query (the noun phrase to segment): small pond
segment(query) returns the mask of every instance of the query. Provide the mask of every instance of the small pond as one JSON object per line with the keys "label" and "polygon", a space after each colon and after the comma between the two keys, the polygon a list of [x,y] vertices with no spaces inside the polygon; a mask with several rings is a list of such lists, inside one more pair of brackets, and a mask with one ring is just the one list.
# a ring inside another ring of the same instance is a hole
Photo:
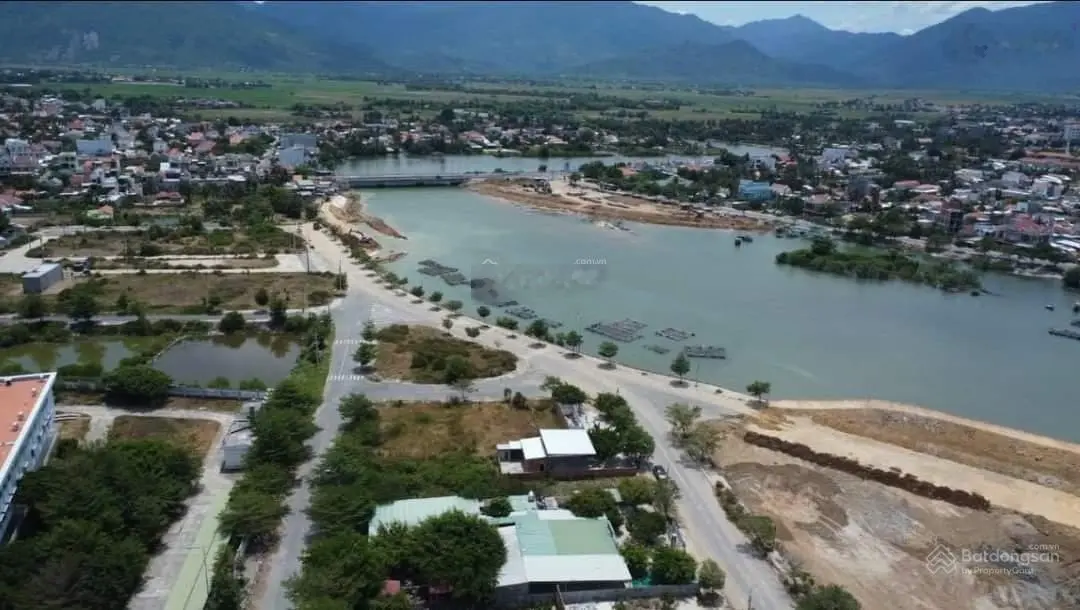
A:
{"label": "small pond", "polygon": [[90,365],[94,364],[101,365],[106,372],[116,367],[121,360],[136,355],[144,349],[154,346],[154,338],[110,338],[81,340],[66,344],[44,343],[33,343],[0,349],[0,365],[9,366],[17,364],[28,372],[42,372],[53,371],[60,367],[76,364]]}
{"label": "small pond", "polygon": [[178,383],[206,385],[218,378],[228,379],[234,388],[241,381],[258,379],[268,386],[274,386],[288,375],[298,358],[301,350],[296,338],[285,335],[258,334],[186,340],[171,347],[154,362],[155,367],[169,375]]}

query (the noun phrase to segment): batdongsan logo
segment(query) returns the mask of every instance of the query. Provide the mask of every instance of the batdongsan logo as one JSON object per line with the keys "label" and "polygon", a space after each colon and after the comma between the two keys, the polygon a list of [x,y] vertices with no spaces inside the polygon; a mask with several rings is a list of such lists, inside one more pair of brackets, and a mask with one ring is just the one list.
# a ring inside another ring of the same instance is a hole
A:
{"label": "batdongsan logo", "polygon": [[950,574],[956,571],[958,564],[956,556],[946,547],[942,545],[937,545],[928,555],[926,559],[926,564],[929,571],[935,574],[941,573]]}
{"label": "batdongsan logo", "polygon": [[940,544],[933,548],[926,558],[925,563],[930,572],[936,574],[950,574],[963,573],[973,575],[1006,575],[1020,577],[1032,577],[1035,573],[1035,564],[1044,563],[1055,563],[1060,561],[1059,546],[1054,544],[1031,545],[1022,550],[976,549],[965,549],[953,550]]}

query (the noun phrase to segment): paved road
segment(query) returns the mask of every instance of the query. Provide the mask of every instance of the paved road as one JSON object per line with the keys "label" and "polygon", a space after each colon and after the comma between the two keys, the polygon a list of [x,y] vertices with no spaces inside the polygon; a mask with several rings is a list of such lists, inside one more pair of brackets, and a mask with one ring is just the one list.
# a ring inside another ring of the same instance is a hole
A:
{"label": "paved road", "polygon": [[213,444],[204,460],[199,492],[188,500],[185,514],[172,525],[162,539],[162,549],[151,560],[144,574],[144,580],[139,592],[128,601],[127,610],[167,610],[178,606],[176,601],[193,601],[206,595],[205,584],[216,557],[213,532],[217,529],[216,520],[225,503],[235,481],[234,477],[221,472],[221,459],[220,444],[236,414],[176,409],[160,409],[148,412],[134,412],[94,405],[76,406],[64,405],[57,408],[57,414],[72,413],[90,415],[92,419],[87,441],[103,440],[116,417],[124,415],[140,417],[159,417],[216,421],[220,427]]}
{"label": "paved road", "polygon": [[[523,359],[523,372],[509,378],[478,383],[478,392],[472,398],[500,398],[504,387],[535,395],[544,376],[555,375],[590,392],[618,392],[626,397],[640,421],[656,440],[655,460],[665,465],[681,489],[680,515],[690,549],[700,557],[714,557],[728,573],[726,593],[736,608],[745,608],[745,602],[752,594],[755,610],[789,610],[793,605],[773,569],[748,553],[748,539],[725,518],[713,493],[713,484],[707,473],[684,463],[678,450],[671,444],[663,412],[666,405],[676,401],[700,404],[707,416],[719,417],[748,412],[746,397],[729,391],[720,396],[712,386],[671,387],[669,378],[622,367],[610,371],[599,368],[601,361],[591,357],[569,360],[563,351],[551,345],[538,350],[527,347],[533,341],[520,336],[511,340],[507,332],[491,328],[475,341],[515,352]],[[420,399],[447,395],[448,389],[397,383],[373,383],[354,374],[351,354],[368,319],[380,324],[401,321],[438,326],[445,312],[431,312],[426,305],[413,305],[410,301],[375,285],[364,270],[348,261],[344,269],[349,275],[350,293],[333,313],[337,333],[331,352],[332,363],[322,405],[314,417],[320,430],[311,441],[314,459],[299,470],[303,480],[287,502],[290,512],[283,524],[281,543],[273,556],[266,590],[255,606],[271,610],[287,610],[294,607],[286,597],[284,583],[300,570],[300,558],[312,526],[304,510],[311,500],[307,476],[332,442],[342,421],[336,408],[342,397],[353,392],[364,392],[374,399]],[[310,234],[317,253],[326,259],[340,258],[340,247],[320,232]],[[457,336],[465,337],[463,320],[451,331]]]}

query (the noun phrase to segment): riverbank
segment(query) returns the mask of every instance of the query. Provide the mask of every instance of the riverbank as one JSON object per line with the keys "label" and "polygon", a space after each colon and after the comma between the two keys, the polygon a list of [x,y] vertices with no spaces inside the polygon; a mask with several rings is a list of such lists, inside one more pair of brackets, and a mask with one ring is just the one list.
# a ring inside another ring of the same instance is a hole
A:
{"label": "riverbank", "polygon": [[596,220],[619,220],[648,224],[734,230],[746,232],[767,232],[774,226],[769,221],[742,215],[737,212],[724,213],[715,210],[703,213],[621,194],[604,193],[582,187],[571,187],[568,182],[557,180],[550,182],[551,192],[547,193],[534,188],[532,180],[492,179],[472,181],[465,185],[468,190],[503,201],[531,208],[583,216]]}
{"label": "riverbank", "polygon": [[358,224],[365,224],[377,232],[384,235],[398,239],[408,239],[405,235],[393,228],[382,219],[367,212],[364,206],[363,201],[359,194],[350,192],[350,193],[334,195],[319,208],[327,210],[335,218],[341,222],[349,225]]}

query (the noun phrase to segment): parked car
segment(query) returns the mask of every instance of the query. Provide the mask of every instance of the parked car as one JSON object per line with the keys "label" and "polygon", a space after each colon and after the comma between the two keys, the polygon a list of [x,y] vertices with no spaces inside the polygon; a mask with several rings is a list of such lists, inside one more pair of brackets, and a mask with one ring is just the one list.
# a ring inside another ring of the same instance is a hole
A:
{"label": "parked car", "polygon": [[665,468],[661,465],[653,465],[652,471],[657,480],[668,480],[669,476]]}

